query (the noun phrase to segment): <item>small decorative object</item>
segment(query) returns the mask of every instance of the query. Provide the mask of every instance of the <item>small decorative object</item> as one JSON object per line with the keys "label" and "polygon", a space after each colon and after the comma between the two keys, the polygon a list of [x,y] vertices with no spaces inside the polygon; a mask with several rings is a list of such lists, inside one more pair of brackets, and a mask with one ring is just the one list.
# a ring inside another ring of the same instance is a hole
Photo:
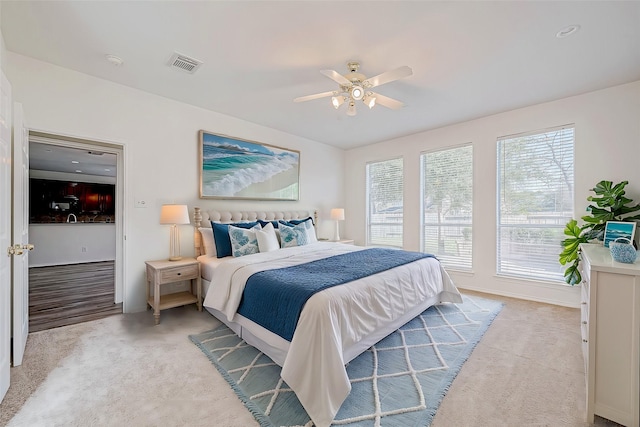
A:
{"label": "small decorative object", "polygon": [[176,225],[183,224],[190,224],[188,209],[186,205],[164,204],[161,209],[160,224],[171,225],[170,242],[170,261],[177,261],[181,259],[180,250],[180,240],[179,231]]}
{"label": "small decorative object", "polygon": [[623,263],[627,263],[631,264],[635,262],[637,256],[637,252],[630,240],[626,238],[620,237],[614,241],[610,242],[609,246],[612,257],[614,261]]}
{"label": "small decorative object", "polygon": [[343,208],[333,208],[335,209],[331,209],[331,211],[330,215],[331,219],[335,221],[335,226],[334,241],[338,241],[340,240],[339,231],[339,221],[341,221],[345,219],[345,213]]}
{"label": "small decorative object", "polygon": [[299,200],[299,174],[300,152],[242,139],[211,133],[201,130],[199,133],[200,139],[200,198],[221,199],[289,200],[294,201]]}
{"label": "small decorative object", "polygon": [[617,240],[619,238],[623,238],[628,239],[631,243],[633,240],[636,226],[636,222],[612,221],[607,221],[606,224],[604,238],[604,246],[609,247],[610,243]]}

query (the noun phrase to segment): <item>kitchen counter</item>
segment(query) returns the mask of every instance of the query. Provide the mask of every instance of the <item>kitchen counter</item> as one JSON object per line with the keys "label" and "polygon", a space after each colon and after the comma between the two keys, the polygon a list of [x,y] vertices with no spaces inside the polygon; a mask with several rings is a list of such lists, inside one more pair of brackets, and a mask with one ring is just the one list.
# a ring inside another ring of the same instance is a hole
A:
{"label": "kitchen counter", "polygon": [[29,267],[34,267],[115,260],[116,236],[116,223],[63,223],[42,223],[29,225],[29,240],[36,248],[29,253]]}
{"label": "kitchen counter", "polygon": [[49,222],[30,222],[29,225],[36,225],[34,226],[43,225],[66,225],[87,224],[115,224],[115,222],[113,221],[79,221],[75,222],[57,221],[53,221]]}

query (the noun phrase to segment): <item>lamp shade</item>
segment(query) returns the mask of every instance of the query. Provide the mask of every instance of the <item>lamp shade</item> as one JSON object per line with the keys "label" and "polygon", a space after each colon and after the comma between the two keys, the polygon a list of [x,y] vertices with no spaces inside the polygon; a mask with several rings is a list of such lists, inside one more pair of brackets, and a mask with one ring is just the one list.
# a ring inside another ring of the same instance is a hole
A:
{"label": "lamp shade", "polygon": [[188,209],[186,205],[164,204],[166,205],[162,205],[160,217],[160,224],[190,224]]}
{"label": "lamp shade", "polygon": [[331,211],[330,215],[331,219],[336,221],[340,221],[345,219],[345,213],[343,208],[332,208]]}

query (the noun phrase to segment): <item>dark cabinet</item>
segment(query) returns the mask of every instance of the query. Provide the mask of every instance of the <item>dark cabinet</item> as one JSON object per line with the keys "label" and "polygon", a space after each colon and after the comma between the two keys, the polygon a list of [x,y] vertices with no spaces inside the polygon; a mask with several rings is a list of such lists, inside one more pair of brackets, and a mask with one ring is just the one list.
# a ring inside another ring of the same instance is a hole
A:
{"label": "dark cabinet", "polygon": [[30,178],[30,222],[65,222],[68,215],[72,213],[78,217],[83,216],[82,222],[112,222],[115,211],[115,185],[110,184],[74,182]]}

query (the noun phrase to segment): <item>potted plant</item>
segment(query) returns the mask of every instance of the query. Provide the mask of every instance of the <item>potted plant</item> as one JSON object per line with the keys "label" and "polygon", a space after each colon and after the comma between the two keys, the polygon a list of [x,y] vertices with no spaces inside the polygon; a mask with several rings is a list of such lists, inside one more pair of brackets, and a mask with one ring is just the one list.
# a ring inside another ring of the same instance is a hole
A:
{"label": "potted plant", "polygon": [[572,285],[581,282],[581,275],[578,268],[580,260],[579,255],[579,245],[595,239],[602,240],[607,221],[633,221],[640,220],[640,214],[631,215],[640,211],[640,204],[627,206],[634,201],[625,196],[625,187],[629,181],[623,181],[615,185],[610,181],[603,180],[590,190],[594,192],[597,196],[589,196],[587,200],[596,204],[587,206],[587,210],[591,214],[582,217],[584,225],[578,227],[577,220],[571,219],[566,225],[564,232],[568,237],[562,241],[563,250],[559,256],[559,262],[563,265],[570,264],[565,271],[564,276],[567,283]]}

